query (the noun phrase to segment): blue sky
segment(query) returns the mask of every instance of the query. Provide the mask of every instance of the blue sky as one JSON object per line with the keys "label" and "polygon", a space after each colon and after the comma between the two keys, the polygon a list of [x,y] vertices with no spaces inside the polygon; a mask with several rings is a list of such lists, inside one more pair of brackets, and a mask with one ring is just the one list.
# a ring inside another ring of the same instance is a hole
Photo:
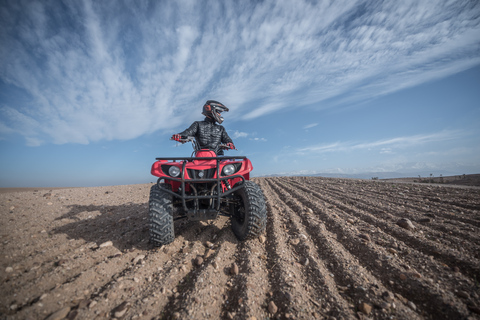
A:
{"label": "blue sky", "polygon": [[149,174],[152,163],[157,156],[190,156],[192,149],[187,145],[177,145],[168,138],[202,117],[200,108],[207,99],[219,100],[231,109],[224,116],[224,125],[239,150],[228,153],[248,156],[254,164],[253,175],[304,173],[334,173],[391,172],[423,174],[480,173],[480,1],[470,1],[130,1],[7,1],[0,3],[0,187],[89,186],[140,183],[156,180]]}

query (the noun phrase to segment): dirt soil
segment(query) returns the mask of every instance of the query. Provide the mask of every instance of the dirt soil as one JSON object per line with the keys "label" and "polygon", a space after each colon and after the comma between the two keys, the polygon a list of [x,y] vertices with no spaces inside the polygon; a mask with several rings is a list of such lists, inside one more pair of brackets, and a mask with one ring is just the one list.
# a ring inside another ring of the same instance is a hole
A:
{"label": "dirt soil", "polygon": [[0,193],[0,246],[0,319],[261,319],[480,319],[480,187],[461,188],[444,185],[398,184],[377,181],[305,177],[254,178],[262,188],[267,201],[268,219],[266,233],[257,239],[240,242],[233,236],[228,218],[222,217],[212,222],[199,222],[176,226],[176,239],[171,245],[156,248],[148,243],[148,197],[151,184],[108,187],[24,191]]}

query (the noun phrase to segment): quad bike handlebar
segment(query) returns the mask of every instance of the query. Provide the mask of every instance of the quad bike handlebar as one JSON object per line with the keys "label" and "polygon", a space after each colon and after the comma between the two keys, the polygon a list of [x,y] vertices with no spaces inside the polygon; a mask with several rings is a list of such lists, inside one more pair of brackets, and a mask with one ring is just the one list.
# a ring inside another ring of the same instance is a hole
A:
{"label": "quad bike handlebar", "polygon": [[[195,151],[201,150],[200,146],[196,140],[195,137],[191,136],[181,136],[178,139],[178,135],[174,135],[169,139],[179,142],[183,144],[189,142],[191,142]],[[238,151],[239,150],[234,147],[233,148],[227,144],[219,144],[215,150],[212,150],[216,153],[221,150],[229,150],[233,149]],[[177,138],[176,139],[173,137],[177,136]]]}

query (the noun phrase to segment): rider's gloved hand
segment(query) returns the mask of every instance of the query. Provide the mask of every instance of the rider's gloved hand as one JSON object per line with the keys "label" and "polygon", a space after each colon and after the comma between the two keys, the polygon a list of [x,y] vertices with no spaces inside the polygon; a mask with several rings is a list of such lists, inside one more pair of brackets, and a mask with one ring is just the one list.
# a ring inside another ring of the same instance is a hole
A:
{"label": "rider's gloved hand", "polygon": [[172,134],[171,140],[172,140],[176,141],[181,142],[180,140],[182,139],[181,135],[175,134],[173,136]]}
{"label": "rider's gloved hand", "polygon": [[226,146],[230,149],[235,149],[235,147],[233,143],[227,143]]}

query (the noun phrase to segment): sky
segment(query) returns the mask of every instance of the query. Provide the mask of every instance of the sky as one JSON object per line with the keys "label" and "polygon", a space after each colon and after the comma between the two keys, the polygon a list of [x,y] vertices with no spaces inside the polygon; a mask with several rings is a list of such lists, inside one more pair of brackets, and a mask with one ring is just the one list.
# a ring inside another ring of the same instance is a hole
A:
{"label": "sky", "polygon": [[228,151],[226,155],[246,155],[253,163],[252,177],[274,174],[352,174],[376,172],[392,172],[396,174],[437,175],[480,173],[480,2],[475,0],[355,1],[268,0],[262,1],[59,1],[0,0],[0,187],[31,187],[96,186],[153,182],[150,168],[156,157],[191,156],[192,147],[168,140],[172,134],[182,131],[194,121],[202,120],[202,107],[207,99],[219,100],[230,109],[223,124],[239,151]]}

